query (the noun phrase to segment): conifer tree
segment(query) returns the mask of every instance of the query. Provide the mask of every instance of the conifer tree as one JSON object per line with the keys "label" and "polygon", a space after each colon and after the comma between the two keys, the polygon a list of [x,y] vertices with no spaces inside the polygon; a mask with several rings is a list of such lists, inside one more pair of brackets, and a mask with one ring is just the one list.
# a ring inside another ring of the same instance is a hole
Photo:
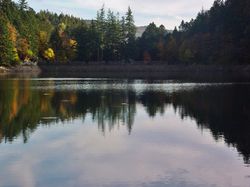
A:
{"label": "conifer tree", "polygon": [[98,48],[98,52],[97,56],[98,55],[97,59],[98,61],[102,61],[103,59],[103,51],[105,46],[104,41],[106,27],[105,18],[105,9],[104,4],[101,9],[97,12],[96,25],[98,33],[99,43],[98,41],[99,45],[98,43],[99,47]]}
{"label": "conifer tree", "polygon": [[129,7],[128,6],[128,10],[126,14],[125,23],[126,39],[125,56],[126,60],[129,60],[131,58],[135,58],[135,54],[136,42],[136,27],[134,21],[134,19],[131,8]]}
{"label": "conifer tree", "polygon": [[26,10],[28,9],[28,2],[25,0],[19,0],[19,6],[20,10],[23,10],[21,11]]}
{"label": "conifer tree", "polygon": [[107,21],[105,40],[105,52],[106,52],[105,56],[106,62],[109,57],[110,59],[111,60],[119,60],[121,55],[120,50],[122,39],[122,29],[120,23],[119,17],[118,15],[116,16],[113,14],[115,13],[110,10],[109,9],[107,17]]}
{"label": "conifer tree", "polygon": [[8,65],[14,61],[14,47],[12,43],[11,38],[8,27],[8,21],[5,17],[0,14],[0,64]]}

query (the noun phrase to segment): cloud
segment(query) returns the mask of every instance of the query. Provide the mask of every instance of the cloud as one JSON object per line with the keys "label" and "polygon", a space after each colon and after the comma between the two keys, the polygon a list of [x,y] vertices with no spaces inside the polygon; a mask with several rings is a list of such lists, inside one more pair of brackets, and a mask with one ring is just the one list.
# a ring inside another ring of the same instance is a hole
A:
{"label": "cloud", "polygon": [[210,8],[214,0],[164,0],[106,0],[66,0],[62,1],[58,0],[51,1],[47,0],[40,0],[42,1],[34,0],[30,0],[29,3],[35,10],[46,9],[60,13],[61,12],[70,14],[81,17],[85,19],[93,19],[95,16],[97,10],[105,3],[105,7],[109,8],[116,12],[120,12],[123,15],[126,11],[128,6],[131,6],[132,10],[134,11],[136,23],[138,25],[145,25],[153,21],[154,21],[158,24],[164,24],[168,28],[172,28],[180,23],[182,19],[187,20],[187,21],[196,16],[196,15],[202,8],[206,9]]}

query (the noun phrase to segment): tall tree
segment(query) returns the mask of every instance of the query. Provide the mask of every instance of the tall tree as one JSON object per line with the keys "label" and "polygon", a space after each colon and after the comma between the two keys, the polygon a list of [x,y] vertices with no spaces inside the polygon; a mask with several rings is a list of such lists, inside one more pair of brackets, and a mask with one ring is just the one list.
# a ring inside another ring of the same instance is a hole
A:
{"label": "tall tree", "polygon": [[106,54],[104,55],[105,59],[105,61],[112,60],[120,60],[121,55],[120,51],[122,39],[121,40],[122,34],[122,30],[119,19],[118,15],[116,16],[113,14],[115,13],[110,10],[109,10],[107,15],[107,19],[105,37],[105,52]]}
{"label": "tall tree", "polygon": [[128,7],[128,10],[126,14],[125,23],[126,41],[125,56],[126,60],[129,60],[130,58],[134,59],[135,58],[136,44],[136,27],[134,21],[134,19],[132,11],[130,7]]}
{"label": "tall tree", "polygon": [[69,37],[69,36],[66,29],[67,29],[67,27],[64,23],[60,23],[56,28],[52,34],[50,39],[53,47],[55,50],[55,56],[57,61],[60,62],[64,63],[74,59],[76,57],[77,47],[77,41]]}
{"label": "tall tree", "polygon": [[141,54],[141,58],[145,58],[146,55],[147,59],[158,60],[158,58],[157,58],[159,53],[158,48],[158,44],[160,37],[160,31],[158,27],[157,27],[155,23],[150,23],[147,27],[145,31],[139,41],[140,52]]}
{"label": "tall tree", "polygon": [[103,52],[105,45],[104,41],[106,25],[105,20],[105,6],[103,5],[101,9],[97,12],[96,22],[96,26],[97,28],[99,41],[98,54],[97,60],[100,61],[104,60],[103,59]]}
{"label": "tall tree", "polygon": [[27,10],[29,8],[28,3],[26,0],[19,0],[19,6],[20,10],[25,11],[23,10]]}
{"label": "tall tree", "polygon": [[14,60],[14,48],[13,44],[11,40],[11,36],[9,32],[8,25],[8,21],[4,16],[0,14],[0,64],[4,64],[6,65],[12,63]]}

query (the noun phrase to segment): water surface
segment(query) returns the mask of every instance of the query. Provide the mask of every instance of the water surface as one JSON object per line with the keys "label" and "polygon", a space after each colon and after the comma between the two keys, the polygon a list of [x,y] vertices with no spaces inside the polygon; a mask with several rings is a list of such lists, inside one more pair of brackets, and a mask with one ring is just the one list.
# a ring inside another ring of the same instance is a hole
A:
{"label": "water surface", "polygon": [[245,187],[250,186],[250,84],[220,83],[192,83],[173,81],[160,81],[105,79],[72,79],[35,78],[31,79],[0,79],[0,186],[83,186],[94,187],[103,186],[120,187],[124,186],[139,187],[159,187],[163,186],[178,187],[218,186],[225,187],[236,186]]}

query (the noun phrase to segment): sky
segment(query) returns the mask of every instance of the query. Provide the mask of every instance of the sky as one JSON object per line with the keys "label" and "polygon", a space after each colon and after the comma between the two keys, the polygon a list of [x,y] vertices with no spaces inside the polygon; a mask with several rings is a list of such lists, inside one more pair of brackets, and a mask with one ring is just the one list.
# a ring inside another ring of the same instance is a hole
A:
{"label": "sky", "polygon": [[191,18],[195,18],[198,12],[203,9],[209,9],[212,5],[214,0],[28,0],[29,5],[36,11],[43,10],[47,10],[58,13],[62,12],[66,14],[70,14],[85,19],[94,19],[96,16],[96,11],[101,8],[104,3],[106,8],[109,8],[115,12],[120,12],[120,15],[123,15],[127,10],[128,6],[130,6],[134,14],[136,26],[143,26],[147,25],[152,22],[154,22],[158,25],[162,24],[168,29],[172,29],[180,24],[181,20],[189,21]]}

